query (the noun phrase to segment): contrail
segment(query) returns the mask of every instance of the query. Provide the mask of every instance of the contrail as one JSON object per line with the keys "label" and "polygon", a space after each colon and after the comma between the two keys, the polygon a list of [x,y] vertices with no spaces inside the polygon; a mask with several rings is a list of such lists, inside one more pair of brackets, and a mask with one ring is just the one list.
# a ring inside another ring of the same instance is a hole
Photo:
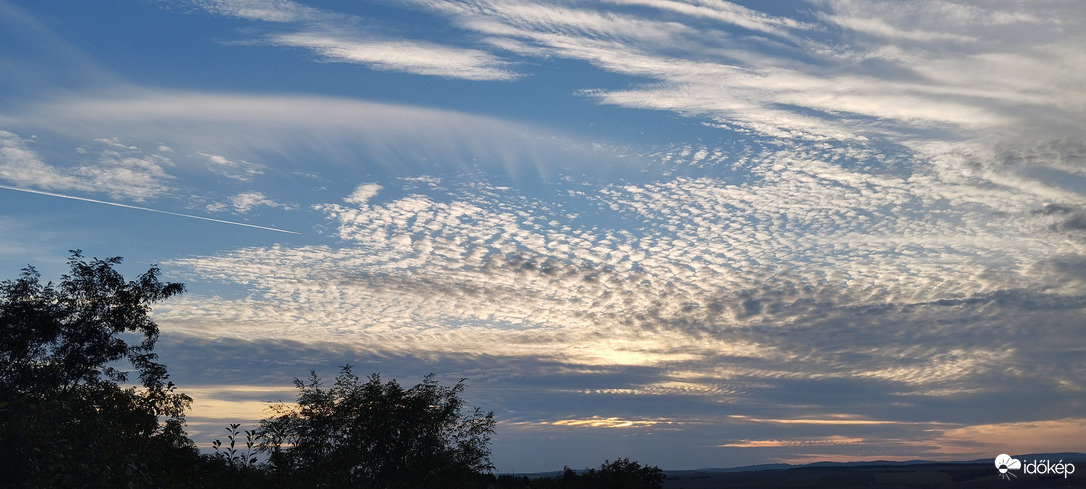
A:
{"label": "contrail", "polygon": [[87,198],[49,192],[0,185],[0,189],[4,189],[42,195],[120,207],[182,217],[247,227],[290,234],[300,235],[301,233],[292,231],[263,226],[206,217],[155,209]]}

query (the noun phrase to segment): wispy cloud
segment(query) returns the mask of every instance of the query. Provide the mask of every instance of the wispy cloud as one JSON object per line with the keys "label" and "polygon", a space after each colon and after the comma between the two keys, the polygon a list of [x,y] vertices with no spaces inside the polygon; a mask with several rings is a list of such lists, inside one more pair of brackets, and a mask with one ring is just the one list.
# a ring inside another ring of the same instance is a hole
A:
{"label": "wispy cloud", "polygon": [[380,32],[384,28],[357,15],[309,8],[290,2],[220,1],[197,4],[216,14],[297,25],[297,31],[269,33],[266,38],[272,44],[309,49],[325,60],[366,64],[376,69],[476,80],[511,80],[519,77],[508,58],[558,58],[588,61],[602,70],[652,82],[631,88],[585,87],[582,93],[602,103],[709,117],[730,127],[775,137],[848,140],[876,137],[922,136],[928,131],[953,131],[964,137],[988,129],[1012,134],[1044,124],[1046,130],[1059,129],[1058,119],[1077,119],[1086,105],[1081,54],[1065,47],[1078,44],[1075,5],[1058,3],[1047,6],[1057,15],[1042,15],[1010,2],[971,6],[933,2],[905,5],[895,2],[824,1],[791,16],[767,14],[728,2],[648,0],[617,0],[599,4],[575,2],[559,4],[503,0],[440,1],[414,0],[404,5],[438,14],[480,42],[472,47],[443,45],[428,40],[389,36]]}
{"label": "wispy cloud", "polygon": [[315,53],[324,61],[361,64],[377,70],[398,71],[423,75],[472,80],[509,80],[517,78],[518,74],[509,68],[510,63],[482,50],[446,45],[431,41],[392,36],[381,33],[373,24],[364,22],[357,16],[312,8],[285,0],[262,2],[247,0],[194,0],[194,4],[210,13],[252,20],[291,25],[289,33],[270,27],[271,32],[258,37],[254,42],[286,47],[303,48]]}
{"label": "wispy cloud", "polygon": [[[845,33],[823,31],[814,36],[812,22],[756,13],[731,3],[611,2],[651,7],[667,16],[640,16],[629,10],[610,10],[576,3],[571,6],[544,5],[508,0],[487,0],[459,3],[420,1],[414,3],[445,14],[460,27],[486,36],[495,45],[522,55],[563,57],[588,61],[605,70],[657,81],[649,86],[630,89],[605,89],[585,92],[603,103],[704,115],[729,125],[773,136],[850,138],[934,129],[968,131],[1001,127],[1023,129],[1039,121],[1041,111],[1069,116],[1079,109],[1051,106],[1051,100],[1071,101],[1073,107],[1082,107],[1084,93],[1075,80],[1083,80],[1074,56],[1059,46],[1077,42],[1052,35],[1017,35],[1014,43],[1003,41],[1006,33],[1046,32],[1044,23],[1072,22],[1065,17],[1035,16],[1011,4],[969,8],[938,3],[939,8],[880,3],[827,2],[815,17],[844,29]],[[724,31],[700,29],[695,37],[686,24],[707,18],[714,18],[781,37],[782,45],[760,44],[776,54],[767,56],[764,49],[744,49],[743,43]],[[902,39],[925,42],[906,52],[897,45]],[[864,39],[855,39],[851,33],[864,33]],[[1055,86],[1062,93],[1049,98]]]}
{"label": "wispy cloud", "polygon": [[705,0],[683,1],[661,0],[608,0],[608,3],[623,5],[639,5],[682,14],[691,18],[702,18],[732,24],[749,30],[787,38],[793,41],[792,33],[796,31],[815,30],[816,26],[812,24],[789,18],[770,15],[730,2]]}
{"label": "wispy cloud", "polygon": [[399,71],[425,75],[474,80],[511,80],[519,76],[505,67],[510,64],[484,51],[451,47],[428,42],[401,40],[369,39],[357,39],[325,33],[304,32],[271,36],[270,42],[277,45],[309,49],[328,61],[364,64],[376,70]]}
{"label": "wispy cloud", "polygon": [[[156,157],[178,159],[177,154],[196,154],[203,160],[197,167],[242,183],[265,177],[267,155],[291,158],[299,168],[311,171],[356,163],[361,158],[380,168],[410,177],[458,165],[468,170],[485,168],[521,178],[555,178],[556,171],[564,166],[594,172],[612,162],[637,163],[633,158],[621,158],[609,149],[547,127],[461,112],[333,97],[161,91],[132,89],[125,97],[73,96],[30,105],[0,116],[0,126],[19,126],[73,141],[88,141],[103,131],[120,134],[147,147],[169,146],[175,153],[161,152]],[[8,138],[13,157],[25,158],[30,146]]]}
{"label": "wispy cloud", "polygon": [[329,17],[328,15],[317,9],[288,0],[191,0],[192,4],[209,12],[217,14],[259,21],[288,23]]}

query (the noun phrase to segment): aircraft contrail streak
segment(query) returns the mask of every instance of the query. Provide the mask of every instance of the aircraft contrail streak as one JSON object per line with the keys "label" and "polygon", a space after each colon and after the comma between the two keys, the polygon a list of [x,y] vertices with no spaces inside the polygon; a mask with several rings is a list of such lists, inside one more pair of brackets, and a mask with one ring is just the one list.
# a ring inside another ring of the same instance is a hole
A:
{"label": "aircraft contrail streak", "polygon": [[42,195],[94,203],[163,214],[221,223],[284,233],[299,235],[302,233],[287,230],[219,219],[180,213],[143,207],[68,195],[56,193],[0,185],[0,189],[4,189]]}

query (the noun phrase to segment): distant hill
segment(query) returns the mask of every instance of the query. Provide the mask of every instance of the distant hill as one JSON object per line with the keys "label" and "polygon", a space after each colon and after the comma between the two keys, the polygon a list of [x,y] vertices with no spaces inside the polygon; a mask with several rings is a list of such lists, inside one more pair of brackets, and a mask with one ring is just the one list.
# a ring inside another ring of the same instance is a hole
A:
{"label": "distant hill", "polygon": [[993,463],[995,458],[953,462],[920,460],[900,461],[823,462],[799,465],[780,463],[728,468],[711,468],[695,470],[678,470],[666,471],[665,489],[716,489],[720,488],[757,489],[850,489],[854,488],[899,489],[975,489],[991,487],[998,483],[1009,483],[1008,489],[1056,488],[1086,488],[1086,454],[1075,452],[1060,452],[1016,455],[1011,455],[1025,463],[1040,460],[1079,464],[1074,473],[1066,478],[1056,475],[1026,475],[1019,470],[1010,481],[1002,480]]}
{"label": "distant hill", "polygon": [[[1068,462],[1086,462],[1086,453],[1072,452],[1057,452],[1055,453],[1039,453],[1019,455],[1009,454],[1014,458],[1016,458],[1024,462],[1027,460],[1049,460],[1053,462],[1061,461]],[[983,463],[993,463],[994,459],[977,459],[970,462]]]}
{"label": "distant hill", "polygon": [[[1002,480],[993,464],[995,457],[963,461],[940,461],[920,460],[898,461],[819,462],[797,465],[782,463],[763,464],[728,468],[710,468],[691,470],[665,470],[664,489],[922,489],[977,489],[995,487],[1003,489],[1068,488],[1086,488],[1086,453],[1072,452],[1011,454],[1025,464],[1037,460],[1078,464],[1075,473],[1066,478],[1054,475],[1040,476],[1023,474],[1020,470],[1010,481]],[[562,471],[518,474],[533,479],[540,477],[561,477]]]}
{"label": "distant hill", "polygon": [[[887,460],[842,462],[831,462],[827,461],[804,464],[775,463],[725,468],[708,468],[692,470],[696,472],[733,472],[756,471],[789,469],[803,467],[853,467],[876,466],[951,464],[993,464],[995,453],[992,458],[988,458],[960,461],[939,461],[927,460],[891,461]],[[1058,452],[1054,453],[1039,453],[1015,455],[1011,454],[1015,458],[1025,461],[1040,460],[1060,461],[1077,463],[1086,461],[1086,453],[1072,452]],[[684,470],[666,472],[691,472]]]}

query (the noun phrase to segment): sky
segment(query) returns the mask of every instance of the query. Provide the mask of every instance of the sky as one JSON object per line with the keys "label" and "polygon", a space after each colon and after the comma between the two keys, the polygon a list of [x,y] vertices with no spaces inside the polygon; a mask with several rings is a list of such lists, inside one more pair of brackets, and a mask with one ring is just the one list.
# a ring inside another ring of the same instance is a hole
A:
{"label": "sky", "polygon": [[294,377],[334,377],[343,364],[412,386],[432,371],[447,386],[465,377],[467,403],[496,413],[493,460],[499,473],[591,467],[622,457],[667,469],[857,460],[964,460],[1033,452],[1086,451],[1086,52],[1086,3],[1077,1],[987,2],[632,0],[369,0],[354,2],[271,0],[108,0],[99,2],[0,0],[0,277],[14,279],[27,264],[58,281],[72,248],[92,257],[124,256],[120,271],[133,278],[157,263],[165,280],[183,282],[188,292],[154,306],[162,334],[157,350],[179,388],[194,398],[187,431],[204,449],[233,421],[253,428],[269,402],[294,400]]}

